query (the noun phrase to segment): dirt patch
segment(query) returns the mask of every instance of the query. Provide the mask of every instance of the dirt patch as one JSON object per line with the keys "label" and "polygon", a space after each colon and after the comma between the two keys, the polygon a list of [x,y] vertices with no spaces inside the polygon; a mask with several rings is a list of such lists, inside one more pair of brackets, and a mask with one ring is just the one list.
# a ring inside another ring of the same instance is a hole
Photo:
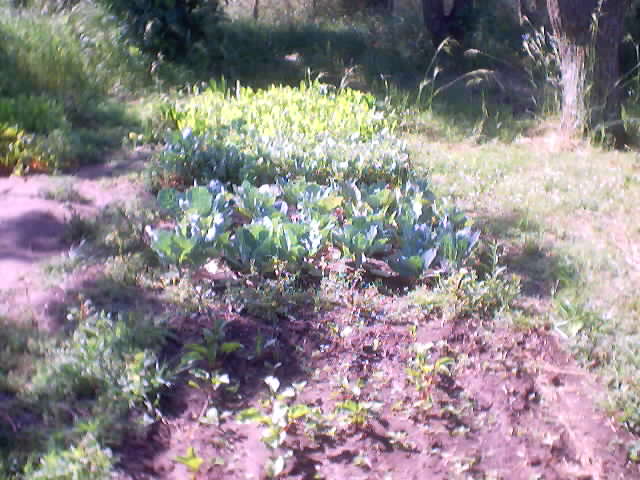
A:
{"label": "dirt patch", "polygon": [[[223,315],[232,325],[227,341],[240,341],[246,348],[215,367],[228,373],[238,389],[236,393],[191,388],[184,383],[172,392],[170,414],[143,437],[132,439],[120,451],[122,479],[188,479],[192,473],[176,459],[192,448],[203,461],[194,479],[264,478],[264,466],[272,453],[260,440],[264,430],[259,424],[238,424],[235,414],[251,405],[268,413],[268,392],[262,380],[268,375],[277,375],[284,387],[301,380],[308,383],[295,401],[320,411],[324,427],[309,428],[304,421],[293,421],[287,426],[285,439],[276,454],[292,451],[281,478],[300,479],[456,479],[479,478],[512,479],[640,479],[639,467],[627,461],[626,447],[634,438],[619,429],[605,413],[593,406],[603,391],[560,347],[555,337],[545,330],[516,331],[468,317],[446,324],[411,308],[398,317],[397,304],[378,299],[370,307],[356,309],[343,305],[322,313],[299,311],[268,327],[257,319],[222,310],[194,318],[176,319],[175,332],[198,332]],[[418,343],[428,348],[428,365],[423,365],[419,388],[406,368],[416,369],[414,344]],[[247,358],[247,352],[259,336],[276,339],[273,349],[259,358]],[[358,422],[336,407],[351,400],[366,411]],[[220,413],[219,425],[206,425],[202,418],[211,406]],[[428,370],[442,357],[454,360],[449,370]],[[182,333],[184,343],[192,342],[195,337]]]}
{"label": "dirt patch", "polygon": [[15,176],[0,178],[0,273],[0,306],[0,316],[18,320],[22,317],[30,317],[42,326],[50,326],[52,322],[49,305],[62,297],[68,285],[64,284],[51,287],[42,281],[41,265],[44,261],[68,252],[71,245],[68,237],[70,217],[76,215],[80,218],[94,218],[108,205],[148,195],[142,187],[141,182],[129,175],[142,169],[150,152],[140,150],[133,152],[117,152],[106,164],[83,168],[71,175],[60,177],[41,175],[22,177]]}

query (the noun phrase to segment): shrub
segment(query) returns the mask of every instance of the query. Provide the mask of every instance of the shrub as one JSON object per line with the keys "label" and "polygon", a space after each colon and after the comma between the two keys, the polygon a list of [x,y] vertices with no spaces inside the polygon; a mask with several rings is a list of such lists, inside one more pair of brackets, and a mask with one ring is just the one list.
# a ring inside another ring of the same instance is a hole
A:
{"label": "shrub", "polygon": [[56,162],[55,158],[49,155],[36,141],[33,135],[26,134],[26,132],[15,127],[0,123],[0,174],[11,174],[9,173],[22,174],[31,171],[47,171],[54,170],[56,166]]}
{"label": "shrub", "polygon": [[104,5],[129,25],[130,34],[135,38],[143,49],[155,54],[161,54],[171,59],[178,59],[184,56],[194,44],[205,39],[207,30],[212,28],[220,19],[221,15],[217,0],[144,0],[133,2],[126,0],[101,0]]}
{"label": "shrub", "polygon": [[25,130],[36,133],[48,133],[56,129],[66,129],[70,126],[65,114],[64,107],[58,100],[44,95],[19,94],[12,97],[0,97],[0,123],[10,124],[14,124]]}

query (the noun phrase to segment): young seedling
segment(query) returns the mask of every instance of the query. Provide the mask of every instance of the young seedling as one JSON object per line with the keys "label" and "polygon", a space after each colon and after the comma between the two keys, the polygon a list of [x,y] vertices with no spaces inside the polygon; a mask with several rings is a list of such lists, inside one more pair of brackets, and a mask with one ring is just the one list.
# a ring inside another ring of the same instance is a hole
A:
{"label": "young seedling", "polygon": [[179,456],[175,458],[175,461],[184,465],[191,474],[192,472],[192,479],[195,479],[197,474],[200,470],[201,467],[204,462],[202,458],[198,456],[193,447],[189,447],[186,452],[184,456]]}
{"label": "young seedling", "polygon": [[364,382],[360,379],[351,384],[346,377],[341,380],[340,386],[343,396],[346,397],[344,400],[336,403],[334,412],[338,419],[342,427],[352,427],[357,430],[366,429],[384,405],[382,402],[368,401],[363,401],[362,387]]}
{"label": "young seedling", "polygon": [[239,412],[236,418],[240,423],[251,422],[262,424],[263,428],[261,440],[268,447],[271,452],[270,458],[265,468],[266,475],[272,478],[277,478],[284,472],[286,465],[286,460],[292,456],[292,450],[285,448],[287,434],[295,424],[301,421],[307,423],[306,427],[314,427],[312,418],[321,416],[319,411],[304,404],[293,404],[294,399],[302,390],[307,382],[298,383],[284,389],[280,390],[280,381],[272,375],[264,379],[270,390],[270,397],[267,401],[265,406],[268,410],[264,412],[255,407],[246,409]]}
{"label": "young seedling", "polygon": [[420,399],[414,406],[424,410],[430,409],[432,405],[431,395],[432,387],[439,375],[450,375],[449,366],[454,363],[453,357],[443,356],[432,362],[432,351],[435,346],[431,343],[416,343],[413,347],[415,354],[410,367],[406,369],[406,373],[420,395]]}
{"label": "young seedling", "polygon": [[203,332],[203,342],[189,344],[184,347],[188,351],[182,358],[183,365],[189,365],[195,362],[204,362],[209,370],[216,368],[220,355],[228,355],[242,348],[242,344],[238,342],[225,342],[227,322],[217,318],[212,328],[205,329]]}

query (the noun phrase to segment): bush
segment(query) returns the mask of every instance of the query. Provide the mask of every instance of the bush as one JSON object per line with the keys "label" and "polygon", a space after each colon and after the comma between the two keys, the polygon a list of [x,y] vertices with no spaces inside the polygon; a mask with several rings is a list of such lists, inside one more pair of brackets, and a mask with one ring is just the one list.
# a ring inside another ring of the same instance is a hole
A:
{"label": "bush", "polygon": [[109,10],[125,21],[129,26],[130,33],[143,49],[154,54],[161,54],[171,59],[178,59],[185,56],[193,45],[205,39],[208,31],[219,22],[221,15],[217,0],[142,0],[134,2],[127,0],[102,0]]}
{"label": "bush", "polygon": [[10,124],[14,124],[25,130],[36,133],[49,133],[54,130],[59,129],[68,129],[70,124],[65,114],[64,106],[57,99],[42,95],[19,94],[12,97],[0,97],[0,123]]}
{"label": "bush", "polygon": [[29,134],[24,131],[6,124],[0,123],[0,174],[22,174],[31,171],[51,171],[56,169],[57,163],[55,158],[47,153],[37,142],[34,136]]}

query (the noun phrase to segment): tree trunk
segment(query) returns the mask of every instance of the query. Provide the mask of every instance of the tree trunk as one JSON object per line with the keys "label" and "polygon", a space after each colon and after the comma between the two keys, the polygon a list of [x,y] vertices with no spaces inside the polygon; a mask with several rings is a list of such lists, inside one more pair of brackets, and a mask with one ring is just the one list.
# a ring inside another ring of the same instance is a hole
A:
{"label": "tree trunk", "polygon": [[534,26],[549,26],[549,21],[547,9],[546,0],[522,0],[522,12]]}
{"label": "tree trunk", "polygon": [[623,23],[627,0],[547,0],[550,19],[559,49],[562,80],[562,125],[565,130],[582,133],[594,130],[602,130],[613,138],[616,147],[623,147],[627,140],[626,133],[621,118],[622,91],[616,83],[620,77],[619,58],[619,47],[624,34]]}
{"label": "tree trunk", "polygon": [[466,5],[469,0],[422,0],[424,25],[431,35],[432,43],[437,48],[448,36],[461,43],[464,37],[464,29],[459,17],[459,14]]}

